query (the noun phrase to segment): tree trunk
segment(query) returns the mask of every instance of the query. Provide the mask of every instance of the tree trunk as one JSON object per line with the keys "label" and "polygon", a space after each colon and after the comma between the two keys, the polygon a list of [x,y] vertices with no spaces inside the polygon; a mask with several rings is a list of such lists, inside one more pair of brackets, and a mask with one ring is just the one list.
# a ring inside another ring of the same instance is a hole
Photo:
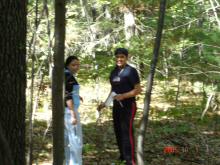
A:
{"label": "tree trunk", "polygon": [[110,21],[111,17],[111,14],[109,8],[110,7],[106,4],[104,4],[103,7],[103,11],[105,18],[105,19],[109,19]]}
{"label": "tree trunk", "polygon": [[180,88],[181,81],[181,77],[179,72],[177,76],[178,77],[177,88],[175,102],[175,106],[177,109],[179,102]]}
{"label": "tree trunk", "polygon": [[64,70],[64,64],[65,34],[65,0],[55,0],[55,38],[54,59],[54,64],[52,80],[52,105],[53,127],[53,165],[62,165],[64,161],[64,100],[63,102],[64,94],[63,90]]}
{"label": "tree trunk", "polygon": [[0,3],[0,66],[0,80],[1,84],[0,89],[0,103],[1,107],[0,114],[0,143],[1,145],[0,150],[0,164],[7,165],[25,165],[25,99],[26,77],[26,21],[26,0],[19,1],[9,0],[1,0]]}
{"label": "tree trunk", "polygon": [[135,19],[134,15],[132,11],[126,7],[124,7],[124,28],[125,38],[127,42],[128,47],[129,46],[129,42],[130,38],[134,35],[135,31]]}
{"label": "tree trunk", "polygon": [[0,153],[0,162],[3,164],[12,165],[15,163],[13,163],[11,151],[7,140],[6,139],[4,132],[2,129],[1,124],[0,127],[0,144],[1,148]]}
{"label": "tree trunk", "polygon": [[28,138],[29,142],[29,145],[27,153],[27,163],[28,165],[32,165],[33,157],[33,105],[34,89],[35,71],[35,58],[36,42],[36,38],[37,30],[39,25],[38,16],[38,0],[36,0],[35,3],[35,31],[33,35],[33,41],[32,39],[33,46],[32,44],[30,45],[34,47],[32,49],[30,46],[29,53],[30,51],[29,55],[31,55],[31,79],[30,100],[30,104],[29,121],[29,134]]}
{"label": "tree trunk", "polygon": [[86,6],[87,2],[86,0],[80,0],[81,9],[82,17],[87,17],[88,13],[87,15],[87,10],[85,4]]}
{"label": "tree trunk", "polygon": [[47,21],[47,27],[48,43],[48,56],[47,58],[48,62],[49,78],[52,79],[52,45],[53,45],[51,33],[51,23],[49,17],[49,11],[48,4],[48,0],[44,0],[43,2],[45,11],[45,13]]}
{"label": "tree trunk", "polygon": [[154,76],[157,62],[158,61],[159,51],[162,33],[163,28],[166,4],[166,0],[161,0],[160,3],[160,7],[158,23],[158,27],[155,41],[154,46],[153,59],[152,59],[150,71],[147,82],[147,87],[145,95],[144,104],[144,109],[143,116],[141,121],[140,128],[138,133],[137,144],[137,157],[138,165],[144,165],[144,143],[145,133],[147,126],[148,119],[150,106],[151,97],[151,93],[152,89]]}
{"label": "tree trunk", "polygon": [[220,28],[220,21],[218,17],[217,11],[213,1],[211,0],[209,0],[212,8],[213,10],[214,15],[217,23],[218,25],[219,30]]}

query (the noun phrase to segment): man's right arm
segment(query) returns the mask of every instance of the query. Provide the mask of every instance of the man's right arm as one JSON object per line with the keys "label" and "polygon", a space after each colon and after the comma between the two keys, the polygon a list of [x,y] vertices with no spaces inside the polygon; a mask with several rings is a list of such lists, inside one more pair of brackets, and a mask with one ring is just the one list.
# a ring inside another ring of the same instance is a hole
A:
{"label": "man's right arm", "polygon": [[112,90],[111,90],[108,95],[108,96],[105,101],[106,102],[101,102],[101,104],[99,104],[99,106],[97,108],[98,111],[100,111],[107,106],[106,103],[109,98],[110,97],[111,97]]}

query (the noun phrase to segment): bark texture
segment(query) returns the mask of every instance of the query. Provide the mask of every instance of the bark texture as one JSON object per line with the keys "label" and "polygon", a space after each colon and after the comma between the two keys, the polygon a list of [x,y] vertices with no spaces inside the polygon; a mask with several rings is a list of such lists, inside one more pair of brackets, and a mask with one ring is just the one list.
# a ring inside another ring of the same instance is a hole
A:
{"label": "bark texture", "polygon": [[8,165],[12,164],[17,165],[25,165],[25,99],[26,77],[26,13],[26,0],[19,1],[9,0],[1,0],[0,3],[0,69],[0,83],[1,81],[0,90],[0,125],[1,129],[0,130],[1,133],[0,144],[5,144],[4,147],[1,145],[0,150],[1,158],[7,159],[8,158],[12,160],[0,160],[0,163],[5,162],[2,164]]}
{"label": "bark texture", "polygon": [[53,128],[53,165],[62,165],[64,161],[64,102],[63,100],[64,96],[63,92],[64,70],[64,64],[65,34],[65,0],[55,0],[55,38],[54,59],[54,65],[52,79],[52,106]]}

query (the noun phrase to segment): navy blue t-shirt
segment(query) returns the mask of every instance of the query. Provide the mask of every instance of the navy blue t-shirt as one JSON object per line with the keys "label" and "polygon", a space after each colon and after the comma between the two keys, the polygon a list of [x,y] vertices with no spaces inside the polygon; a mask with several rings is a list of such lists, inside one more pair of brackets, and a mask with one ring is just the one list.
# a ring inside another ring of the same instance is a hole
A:
{"label": "navy blue t-shirt", "polygon": [[[121,69],[117,66],[114,68],[110,75],[110,81],[112,89],[115,93],[120,94],[128,92],[132,90],[133,90],[135,85],[140,83],[140,78],[139,78],[137,70],[131,66],[127,64],[126,65],[123,69]],[[128,100],[135,101],[135,97],[131,97],[133,98],[125,99]]]}
{"label": "navy blue t-shirt", "polygon": [[67,68],[65,71],[65,104],[67,100],[71,100],[72,99],[73,89],[73,85],[78,85],[78,83],[76,79],[75,78]]}

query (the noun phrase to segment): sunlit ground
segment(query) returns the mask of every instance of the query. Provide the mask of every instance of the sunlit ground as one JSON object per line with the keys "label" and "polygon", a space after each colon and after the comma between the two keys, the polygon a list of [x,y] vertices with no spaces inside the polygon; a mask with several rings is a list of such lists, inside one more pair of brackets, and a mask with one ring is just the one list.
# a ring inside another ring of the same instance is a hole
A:
{"label": "sunlit ground", "polygon": [[[144,147],[146,164],[155,165],[159,164],[164,165],[216,165],[220,163],[220,142],[219,138],[220,132],[220,118],[219,114],[209,110],[206,114],[202,121],[200,118],[204,107],[201,107],[201,95],[193,92],[188,84],[186,91],[180,92],[176,108],[175,88],[164,89],[162,84],[156,83],[153,91],[149,123],[146,134]],[[100,84],[98,85],[90,85],[86,84],[81,86],[81,96],[84,98],[84,102],[80,105],[81,119],[83,126],[84,140],[83,159],[84,165],[109,165],[112,163],[119,164],[117,161],[118,153],[112,125],[111,110],[110,108],[103,109],[99,119],[97,117],[96,108],[99,102],[107,97],[110,87],[108,84]],[[51,138],[52,136],[50,124],[51,111],[45,111],[41,110],[41,112],[37,112],[34,133],[34,164],[39,163],[37,164],[43,165],[52,164],[52,158],[51,154],[52,144]],[[143,94],[138,97],[138,110],[136,115],[135,126],[136,130],[138,128],[140,119],[143,111],[143,106],[144,90]],[[165,153],[164,149],[170,146],[176,149],[174,153]],[[47,132],[47,127],[49,128]]]}

